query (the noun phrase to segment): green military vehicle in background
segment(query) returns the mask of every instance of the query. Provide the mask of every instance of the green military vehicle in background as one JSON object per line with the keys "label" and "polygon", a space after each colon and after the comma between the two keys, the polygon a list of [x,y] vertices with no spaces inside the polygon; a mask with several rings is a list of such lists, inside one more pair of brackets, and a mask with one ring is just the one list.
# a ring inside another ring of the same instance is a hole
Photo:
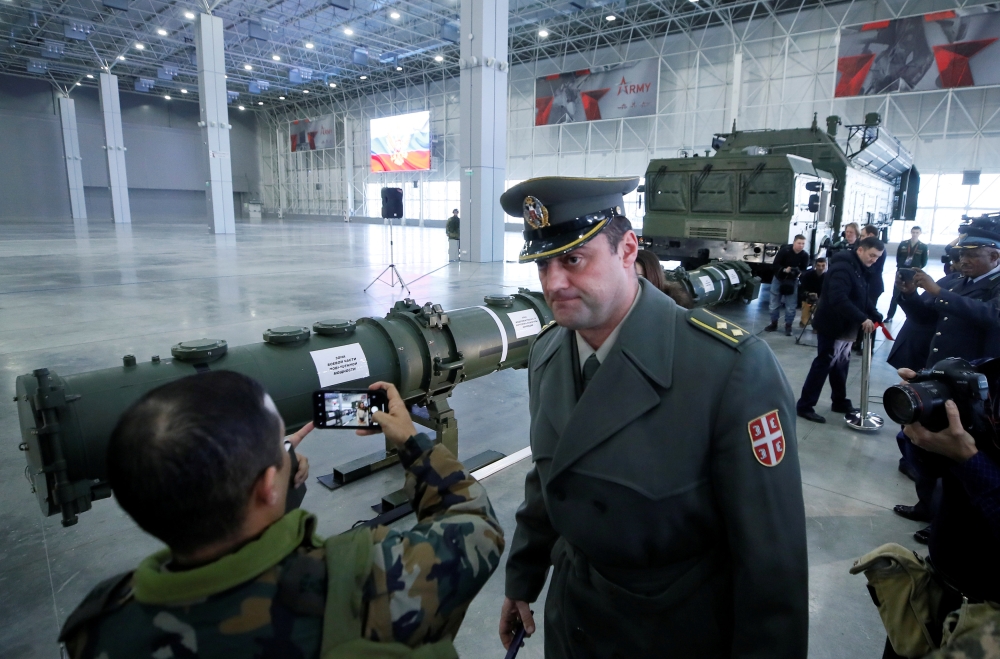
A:
{"label": "green military vehicle in background", "polygon": [[820,130],[814,117],[812,127],[800,129],[737,131],[715,135],[712,144],[716,154],[651,160],[646,173],[644,188],[646,203],[642,243],[663,261],[679,261],[687,269],[720,259],[746,262],[754,273],[769,282],[773,260],[779,248],[799,233],[805,236],[812,259],[823,254],[840,235],[842,225],[852,222],[879,226],[885,239],[889,225],[896,219],[914,220],[920,178],[909,152],[882,127],[879,113],[869,113],[862,125],[848,125],[844,148],[837,142],[838,116],[827,117],[827,131]]}

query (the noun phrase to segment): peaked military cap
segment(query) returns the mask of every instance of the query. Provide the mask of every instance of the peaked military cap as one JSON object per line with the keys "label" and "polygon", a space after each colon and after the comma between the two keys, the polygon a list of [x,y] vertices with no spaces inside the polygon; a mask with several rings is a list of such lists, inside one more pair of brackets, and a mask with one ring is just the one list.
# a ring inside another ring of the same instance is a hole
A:
{"label": "peaked military cap", "polygon": [[992,247],[1000,250],[1000,213],[994,213],[971,219],[959,226],[960,239],[956,247],[970,249],[981,247]]}
{"label": "peaked military cap", "polygon": [[639,177],[619,178],[540,177],[524,181],[508,190],[499,199],[505,213],[523,219],[525,244],[519,256],[519,262],[524,263],[558,256],[584,245],[606,227],[612,218],[623,213],[623,196],[637,188]]}

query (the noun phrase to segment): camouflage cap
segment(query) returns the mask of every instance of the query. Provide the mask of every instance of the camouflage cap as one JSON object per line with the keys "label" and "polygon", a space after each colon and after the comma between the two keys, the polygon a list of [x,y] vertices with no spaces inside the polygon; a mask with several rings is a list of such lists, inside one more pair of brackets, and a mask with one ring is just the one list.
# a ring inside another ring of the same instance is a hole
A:
{"label": "camouflage cap", "polygon": [[525,244],[519,256],[521,264],[564,254],[585,244],[595,236],[617,215],[622,215],[623,196],[638,187],[639,177],[609,178],[540,177],[524,181],[508,190],[499,199],[505,213],[523,219]]}

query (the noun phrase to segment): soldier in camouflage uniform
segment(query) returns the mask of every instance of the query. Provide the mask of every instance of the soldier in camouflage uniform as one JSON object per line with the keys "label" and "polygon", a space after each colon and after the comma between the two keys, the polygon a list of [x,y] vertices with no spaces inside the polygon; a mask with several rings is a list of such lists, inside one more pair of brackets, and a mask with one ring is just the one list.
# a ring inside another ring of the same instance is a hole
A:
{"label": "soldier in camouflage uniform", "polygon": [[[301,509],[285,514],[285,496],[291,468],[281,445],[284,428],[269,397],[255,381],[233,372],[220,371],[188,377],[153,391],[123,415],[109,445],[109,478],[118,501],[142,527],[171,546],[144,560],[136,570],[100,584],[70,617],[59,636],[72,658],[165,657],[456,657],[452,642],[470,602],[497,567],[504,545],[503,534],[484,489],[446,448],[417,433],[393,384],[372,385],[388,391],[389,411],[373,414],[389,440],[397,446],[406,474],[406,489],[418,517],[417,525],[407,531],[363,527],[325,541],[316,534],[316,518]],[[185,510],[186,503],[198,503],[200,482],[214,467],[217,486],[241,480],[239,470],[251,469],[249,497],[238,534],[192,546],[185,534],[211,528],[197,518],[226,503],[204,494],[201,509]],[[221,417],[239,415],[245,434],[264,426],[256,456],[246,451],[253,443],[226,436]],[[190,516],[190,525],[176,524],[177,511]],[[309,425],[292,438],[298,442],[312,429]],[[199,463],[199,451],[208,451],[209,463]],[[145,428],[145,436],[129,441],[135,430]],[[145,486],[146,500],[134,494]],[[171,441],[182,449],[169,454]],[[198,412],[214,410],[214,419]],[[159,461],[148,469],[147,458]]]}

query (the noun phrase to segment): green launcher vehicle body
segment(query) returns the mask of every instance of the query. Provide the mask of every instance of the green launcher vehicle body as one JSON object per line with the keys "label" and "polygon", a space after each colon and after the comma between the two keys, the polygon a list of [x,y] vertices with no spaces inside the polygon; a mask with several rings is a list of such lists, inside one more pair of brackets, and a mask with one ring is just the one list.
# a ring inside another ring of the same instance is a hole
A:
{"label": "green launcher vehicle body", "polygon": [[836,140],[840,117],[827,117],[827,131],[820,130],[815,119],[811,128],[743,131],[715,135],[712,145],[716,155],[651,160],[646,173],[644,189],[646,201],[642,243],[663,261],[679,261],[689,269],[720,259],[746,262],[755,274],[769,282],[773,260],[779,248],[799,234],[805,235],[811,258],[823,255],[840,236],[842,226],[852,222],[877,225],[885,238],[889,226],[897,219],[914,220],[920,178],[909,152],[882,127],[878,113],[869,113],[864,124],[847,126],[846,149]]}

